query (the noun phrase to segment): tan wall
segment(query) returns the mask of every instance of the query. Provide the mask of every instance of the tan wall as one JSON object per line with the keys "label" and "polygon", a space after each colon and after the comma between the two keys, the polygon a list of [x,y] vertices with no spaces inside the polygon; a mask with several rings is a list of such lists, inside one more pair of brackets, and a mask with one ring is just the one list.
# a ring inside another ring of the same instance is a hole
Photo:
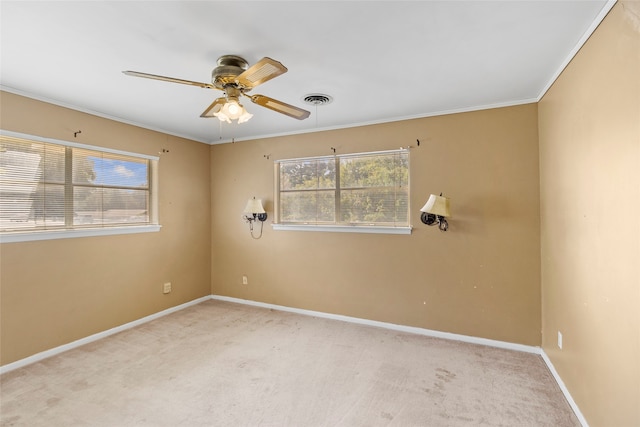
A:
{"label": "tan wall", "polygon": [[[531,345],[540,345],[540,294],[539,197],[537,105],[528,105],[347,129],[218,145],[211,147],[212,187],[212,293],[294,307]],[[414,229],[412,235],[392,235],[275,231],[269,225],[273,217],[273,162],[277,159],[331,154],[331,147],[336,147],[339,154],[391,149],[411,145],[411,211]],[[441,193],[451,198],[452,214],[449,231],[444,233],[420,223],[419,210],[431,193]],[[240,213],[251,196],[262,198],[269,216],[261,240],[252,239]],[[248,276],[249,285],[241,285],[242,274]]]}
{"label": "tan wall", "polygon": [[[539,104],[541,183],[542,288],[543,300],[543,347],[591,426],[640,426],[640,2],[617,4]],[[563,350],[557,347],[557,331],[563,333]]]}
{"label": "tan wall", "polygon": [[[0,341],[1,345],[0,364],[4,365],[34,354],[111,328],[203,296],[210,294],[210,212],[209,149],[207,145],[131,126],[7,93],[1,92],[0,116],[2,129],[63,140],[157,156],[163,148],[170,150],[159,160],[159,213],[162,230],[156,233],[108,236],[4,244],[0,245]],[[162,283],[172,281],[173,293],[162,294]],[[83,131],[75,139],[72,132]]]}

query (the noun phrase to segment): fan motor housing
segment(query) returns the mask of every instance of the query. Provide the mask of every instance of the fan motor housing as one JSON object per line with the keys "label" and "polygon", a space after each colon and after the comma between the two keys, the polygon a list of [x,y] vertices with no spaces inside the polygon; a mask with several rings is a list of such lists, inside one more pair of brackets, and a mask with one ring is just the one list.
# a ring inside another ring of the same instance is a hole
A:
{"label": "fan motor housing", "polygon": [[248,69],[248,63],[244,58],[234,55],[224,55],[219,58],[217,62],[217,67],[212,72],[212,83],[218,88],[224,90],[226,86],[231,84],[235,85],[236,84],[235,80],[237,76]]}

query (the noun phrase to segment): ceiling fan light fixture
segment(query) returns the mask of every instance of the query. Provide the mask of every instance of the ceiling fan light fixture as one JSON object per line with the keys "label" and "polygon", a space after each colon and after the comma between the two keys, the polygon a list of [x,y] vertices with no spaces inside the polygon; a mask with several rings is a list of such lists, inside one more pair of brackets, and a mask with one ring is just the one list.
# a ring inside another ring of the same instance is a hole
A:
{"label": "ceiling fan light fixture", "polygon": [[240,105],[235,101],[231,101],[226,104],[226,106],[229,117],[234,117],[235,115],[237,119],[238,114],[240,113],[241,109]]}
{"label": "ceiling fan light fixture", "polygon": [[238,120],[238,123],[244,123],[254,116],[247,111],[242,104],[239,103],[237,99],[231,98],[226,102],[218,112],[212,113],[221,121],[226,121],[227,123],[231,123],[231,120]]}
{"label": "ceiling fan light fixture", "polygon": [[[212,84],[134,71],[122,71],[126,75],[201,87],[201,88],[221,90],[225,92],[225,96],[216,99],[199,117],[206,118],[216,117],[220,120],[229,123],[233,120],[243,123],[254,117],[239,102],[240,96],[247,96],[254,103],[290,117],[300,120],[306,119],[310,115],[308,111],[263,95],[247,95],[247,92],[269,80],[287,72],[287,68],[278,61],[265,57],[250,67],[245,59],[235,55],[223,55],[218,60],[218,66],[212,71]],[[312,103],[317,106],[317,101]]]}

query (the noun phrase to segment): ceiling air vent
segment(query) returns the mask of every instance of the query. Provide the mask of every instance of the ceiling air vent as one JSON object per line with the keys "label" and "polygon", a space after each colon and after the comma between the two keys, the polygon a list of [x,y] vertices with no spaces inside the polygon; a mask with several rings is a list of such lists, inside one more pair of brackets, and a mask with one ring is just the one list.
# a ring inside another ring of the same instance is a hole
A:
{"label": "ceiling air vent", "polygon": [[313,105],[317,106],[320,105],[325,105],[331,103],[333,99],[331,96],[324,94],[320,94],[317,93],[313,94],[309,94],[304,96],[303,99],[304,102]]}

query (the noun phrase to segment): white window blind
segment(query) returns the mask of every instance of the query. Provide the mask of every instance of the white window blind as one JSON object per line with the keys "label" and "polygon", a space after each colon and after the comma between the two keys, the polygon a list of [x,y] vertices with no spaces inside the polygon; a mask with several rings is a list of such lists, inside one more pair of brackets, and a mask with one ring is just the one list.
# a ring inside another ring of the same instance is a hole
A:
{"label": "white window blind", "polygon": [[127,156],[82,149],[73,149],[72,159],[73,163],[72,171],[73,195],[73,225],[144,224],[149,222],[149,161],[145,159],[139,159]]}
{"label": "white window blind", "polygon": [[59,144],[38,138],[19,137],[2,133],[0,137],[0,232],[59,230],[93,227],[126,226],[139,226],[151,223],[151,177],[152,157],[124,154],[76,144]]}
{"label": "white window blind", "polygon": [[276,196],[277,212],[276,223],[283,224],[363,226],[409,227],[409,154],[407,150],[392,151],[331,156],[314,158],[281,160],[276,162],[278,189]]}

